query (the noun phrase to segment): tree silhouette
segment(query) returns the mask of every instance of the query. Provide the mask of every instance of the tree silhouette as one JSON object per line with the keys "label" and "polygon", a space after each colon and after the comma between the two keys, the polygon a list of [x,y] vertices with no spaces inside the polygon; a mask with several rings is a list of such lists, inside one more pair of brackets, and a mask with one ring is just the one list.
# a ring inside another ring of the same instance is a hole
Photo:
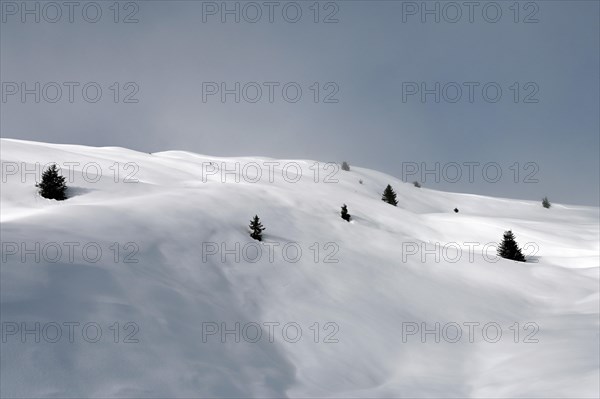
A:
{"label": "tree silhouette", "polygon": [[349,222],[351,218],[351,216],[348,212],[348,210],[346,204],[342,204],[344,205],[341,208],[341,218]]}
{"label": "tree silhouette", "polygon": [[396,194],[391,186],[391,185],[388,184],[383,193],[382,198],[383,201],[395,206],[397,206],[398,203],[396,199]]}
{"label": "tree silhouette", "polygon": [[250,236],[254,239],[260,241],[262,241],[262,233],[265,229],[261,223],[259,218],[256,214],[255,217],[251,221],[249,226],[251,233],[250,231]]}
{"label": "tree silhouette", "polygon": [[59,200],[59,201],[67,199],[66,192],[67,188],[64,177],[60,175],[56,164],[52,164],[47,170],[43,172],[41,182],[35,185],[39,188],[39,192],[42,197],[49,199]]}
{"label": "tree silhouette", "polygon": [[500,257],[521,262],[525,262],[525,258],[518,246],[515,240],[514,234],[510,230],[503,233],[503,239],[498,248],[497,253]]}
{"label": "tree silhouette", "polygon": [[544,197],[542,200],[542,204],[544,208],[550,208],[551,206],[551,204],[547,197]]}

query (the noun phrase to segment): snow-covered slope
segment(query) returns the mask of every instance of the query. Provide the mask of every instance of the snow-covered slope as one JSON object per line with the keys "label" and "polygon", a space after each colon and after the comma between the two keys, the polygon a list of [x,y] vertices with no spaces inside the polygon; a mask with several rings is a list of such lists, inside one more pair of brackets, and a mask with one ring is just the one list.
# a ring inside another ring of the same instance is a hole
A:
{"label": "snow-covered slope", "polygon": [[[149,154],[118,148],[97,148],[2,139],[1,239],[2,253],[0,296],[2,329],[0,393],[2,397],[441,397],[597,397],[599,393],[599,208],[556,204],[545,210],[538,201],[511,200],[419,189],[383,173],[357,167],[346,173],[322,162],[277,160],[262,158],[218,158],[177,151]],[[37,194],[34,175],[25,170],[53,162],[64,168],[75,162],[67,202],[48,201]],[[509,228],[530,258],[526,264],[496,258],[488,243],[496,243]],[[247,224],[256,213],[266,228],[262,245],[248,237]],[[398,208],[382,202],[380,192],[390,183],[398,194]],[[341,204],[347,203],[352,223],[340,219]],[[433,330],[439,322],[439,343],[434,332],[421,336],[423,328]],[[233,332],[221,335],[223,327],[233,331],[240,322],[239,342]],[[223,169],[232,170],[240,167],[239,183]],[[302,166],[300,180],[294,184],[296,164]],[[258,164],[263,176],[252,184]],[[223,260],[221,246],[230,251]],[[258,248],[262,258],[253,263]]]}

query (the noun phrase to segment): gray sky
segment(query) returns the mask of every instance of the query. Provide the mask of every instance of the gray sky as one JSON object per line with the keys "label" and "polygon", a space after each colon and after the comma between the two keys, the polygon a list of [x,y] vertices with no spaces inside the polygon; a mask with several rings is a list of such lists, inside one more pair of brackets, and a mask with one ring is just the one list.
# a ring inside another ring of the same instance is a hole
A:
{"label": "gray sky", "polygon": [[[177,149],[218,156],[250,155],[340,161],[383,171],[409,181],[423,180],[420,174],[407,176],[402,170],[414,166],[433,170],[439,162],[439,183],[431,173],[423,185],[434,189],[538,200],[545,195],[555,202],[599,205],[600,15],[599,1],[521,1],[478,2],[470,6],[464,2],[340,1],[277,2],[122,1],[117,16],[114,1],[76,2],[70,23],[69,7],[62,2],[3,2],[0,36],[0,72],[2,84],[0,136],[60,143],[127,147],[148,152]],[[222,84],[234,91],[239,81],[239,104],[233,94],[207,94]],[[473,182],[469,181],[469,162],[479,162],[473,167]],[[439,23],[434,14],[423,14],[424,9],[439,10]],[[239,15],[222,13],[224,8],[239,9]],[[102,89],[102,97],[94,103],[96,86]],[[500,166],[503,175],[495,184],[496,166]],[[22,99],[23,82],[31,92]],[[456,163],[461,166],[462,177],[456,178]],[[298,87],[303,91],[297,102],[293,102]],[[421,89],[430,90],[422,102]],[[91,83],[84,98],[82,86]],[[69,84],[73,89],[72,104],[69,100]],[[295,24],[298,8],[303,13]]]}

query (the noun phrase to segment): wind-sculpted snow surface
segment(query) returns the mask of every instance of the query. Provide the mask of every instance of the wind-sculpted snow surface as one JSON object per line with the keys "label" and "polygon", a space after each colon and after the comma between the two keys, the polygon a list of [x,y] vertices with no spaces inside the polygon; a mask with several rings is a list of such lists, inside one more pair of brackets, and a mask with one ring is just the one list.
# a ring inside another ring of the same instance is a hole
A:
{"label": "wind-sculpted snow surface", "polygon": [[[599,393],[599,208],[553,204],[548,210],[536,202],[432,191],[355,165],[347,172],[330,163],[253,158],[218,158],[177,151],[149,154],[118,148],[96,148],[1,139],[2,178],[1,211],[2,258],[0,280],[2,334],[0,396],[4,397],[597,397]],[[67,179],[69,198],[65,201],[46,200],[36,193],[36,178],[47,163],[58,163]],[[495,246],[510,228],[528,260],[524,263],[495,258]],[[257,214],[265,227],[262,243],[249,238],[247,224]],[[387,183],[397,192],[397,208],[380,200]],[[350,224],[339,216],[344,202],[351,216]]]}

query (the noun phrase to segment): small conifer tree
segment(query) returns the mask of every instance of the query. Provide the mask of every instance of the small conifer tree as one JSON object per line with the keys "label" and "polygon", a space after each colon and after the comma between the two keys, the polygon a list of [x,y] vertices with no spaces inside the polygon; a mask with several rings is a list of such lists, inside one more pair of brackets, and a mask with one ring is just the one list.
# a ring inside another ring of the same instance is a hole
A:
{"label": "small conifer tree", "polygon": [[350,167],[348,163],[345,161],[343,161],[341,167],[342,170],[346,171],[350,171]]}
{"label": "small conifer tree", "polygon": [[382,197],[382,201],[386,202],[396,207],[398,203],[396,199],[396,194],[391,186],[391,185],[388,184],[383,193]]}
{"label": "small conifer tree", "polygon": [[250,230],[250,236],[254,239],[260,241],[262,241],[262,233],[265,229],[261,223],[259,218],[256,214],[255,217],[251,221],[249,226]]}
{"label": "small conifer tree", "polygon": [[341,208],[341,218],[349,222],[351,218],[351,216],[348,212],[347,206],[348,205],[344,204],[343,205]]}
{"label": "small conifer tree", "polygon": [[550,208],[551,206],[551,204],[547,197],[544,197],[542,200],[542,204],[544,208]]}
{"label": "small conifer tree", "polygon": [[59,201],[67,199],[66,192],[67,188],[64,177],[60,175],[56,164],[52,164],[47,170],[43,172],[41,182],[35,185],[39,190],[40,195],[45,198],[57,200]]}
{"label": "small conifer tree", "polygon": [[503,233],[503,239],[498,248],[497,253],[500,257],[516,261],[522,262],[526,261],[524,256],[516,243],[514,234],[510,230]]}

